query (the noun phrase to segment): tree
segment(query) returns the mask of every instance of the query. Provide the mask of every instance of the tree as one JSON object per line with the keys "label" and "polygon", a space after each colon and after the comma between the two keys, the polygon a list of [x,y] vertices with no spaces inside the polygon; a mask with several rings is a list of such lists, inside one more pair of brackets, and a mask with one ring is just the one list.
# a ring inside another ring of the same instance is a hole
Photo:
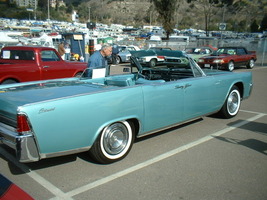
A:
{"label": "tree", "polygon": [[177,1],[178,0],[152,0],[156,10],[157,11],[159,15],[158,17],[161,22],[163,27],[166,32],[167,40],[169,39],[169,35],[173,32],[174,24],[175,26],[174,17],[175,12]]}
{"label": "tree", "polygon": [[[209,35],[210,25],[212,18],[214,15],[218,14],[218,8],[220,8],[224,9],[224,3],[223,0],[187,0],[188,3],[192,3],[194,8],[197,10],[201,11],[204,17],[205,27],[205,31],[207,36]],[[228,3],[230,2],[225,0],[224,1],[226,1]],[[224,16],[221,17],[224,18]],[[223,21],[225,20],[223,19],[222,19]],[[222,22],[221,20],[220,22]]]}
{"label": "tree", "polygon": [[267,14],[265,14],[261,22],[260,29],[262,31],[267,31]]}
{"label": "tree", "polygon": [[259,26],[256,21],[257,20],[254,20],[250,27],[251,32],[258,32],[259,30]]}

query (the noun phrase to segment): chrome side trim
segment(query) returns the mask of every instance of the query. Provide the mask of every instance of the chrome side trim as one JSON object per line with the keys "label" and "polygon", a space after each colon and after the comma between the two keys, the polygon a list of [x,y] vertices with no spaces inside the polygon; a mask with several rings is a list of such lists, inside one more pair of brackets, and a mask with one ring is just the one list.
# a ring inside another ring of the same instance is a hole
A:
{"label": "chrome side trim", "polygon": [[87,151],[92,147],[90,146],[86,147],[84,147],[76,149],[69,150],[65,151],[58,152],[45,154],[43,153],[40,154],[40,159],[50,158],[55,157],[68,155],[73,154],[75,154]]}

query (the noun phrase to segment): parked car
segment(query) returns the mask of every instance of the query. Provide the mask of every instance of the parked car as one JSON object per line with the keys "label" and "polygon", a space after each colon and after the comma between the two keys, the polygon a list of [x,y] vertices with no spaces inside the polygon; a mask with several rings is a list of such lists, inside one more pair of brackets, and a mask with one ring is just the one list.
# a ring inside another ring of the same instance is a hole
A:
{"label": "parked car", "polygon": [[11,85],[0,85],[0,143],[8,146],[15,150],[19,162],[32,162],[47,158],[80,152],[88,151],[92,158],[101,163],[108,164],[123,159],[130,151],[135,138],[140,137],[190,121],[217,112],[223,117],[228,118],[236,116],[241,105],[241,101],[249,97],[252,89],[252,72],[245,72],[233,73],[207,69],[204,71],[197,65],[193,59],[181,53],[179,55],[188,60],[187,65],[183,63],[171,66],[142,67],[135,56],[140,55],[139,51],[131,52],[134,66],[123,68],[121,73],[90,79],[84,77],[30,82]]}
{"label": "parked car", "polygon": [[138,60],[141,65],[149,67],[153,67],[152,68],[158,65],[164,64],[165,60],[164,53],[166,51],[171,51],[169,50],[161,50],[155,49],[151,50],[150,49],[146,50],[141,50],[136,52],[135,55],[135,56]]}
{"label": "parked car", "polygon": [[47,47],[33,46],[6,46],[1,50],[0,59],[0,84],[6,84],[22,82],[31,81],[61,78],[80,76],[87,67],[86,63],[82,62],[74,62],[64,61],[58,53],[54,48]]}
{"label": "parked car", "polygon": [[256,52],[254,51],[248,51],[246,48],[242,47],[219,47],[217,51],[213,53],[209,56],[206,56],[199,58],[198,63],[202,68],[210,68],[221,69],[225,69],[229,71],[233,71],[234,70],[236,66],[245,66],[249,69],[253,68],[257,59]]}
{"label": "parked car", "polygon": [[119,52],[118,56],[119,60],[117,61],[118,65],[119,63],[130,62],[130,59],[131,55],[130,51],[136,51],[140,50],[140,48],[136,46],[119,46]]}
{"label": "parked car", "polygon": [[213,48],[208,46],[203,46],[205,47],[199,47],[187,48],[184,50],[186,54],[187,54],[193,58],[197,63],[200,57],[207,56],[211,54],[217,50],[217,48]]}
{"label": "parked car", "polygon": [[175,67],[176,65],[180,66],[184,65],[187,66],[189,61],[187,57],[185,56],[184,52],[180,51],[173,50],[171,51],[163,51],[162,50],[161,55],[164,56],[164,64],[168,66],[169,67]]}

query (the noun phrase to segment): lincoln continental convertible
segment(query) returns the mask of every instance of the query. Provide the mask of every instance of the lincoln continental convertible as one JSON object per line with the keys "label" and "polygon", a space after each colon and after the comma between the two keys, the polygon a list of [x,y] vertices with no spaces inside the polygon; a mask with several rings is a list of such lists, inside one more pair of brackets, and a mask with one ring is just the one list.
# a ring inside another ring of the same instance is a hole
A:
{"label": "lincoln continental convertible", "polygon": [[[215,113],[225,118],[230,118],[237,115],[240,107],[241,101],[249,97],[252,89],[252,72],[230,72],[207,69],[203,71],[193,59],[176,50],[176,55],[181,61],[160,66],[146,68],[142,67],[132,51],[132,64],[128,66],[115,66],[116,72],[112,72],[112,66],[106,69],[107,73],[103,76],[95,76],[93,71],[93,78],[81,77],[19,83],[0,86],[0,146],[6,146],[15,150],[17,158],[20,162],[32,162],[47,158],[82,152],[88,152],[88,156],[92,157],[96,162],[106,164],[115,162],[127,156],[136,138],[150,134]],[[174,50],[170,56],[174,57]]]}

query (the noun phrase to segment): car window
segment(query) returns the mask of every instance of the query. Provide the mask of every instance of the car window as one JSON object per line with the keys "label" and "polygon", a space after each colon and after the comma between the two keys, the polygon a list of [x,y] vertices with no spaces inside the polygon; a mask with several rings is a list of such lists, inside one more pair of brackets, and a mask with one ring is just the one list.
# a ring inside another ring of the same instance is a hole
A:
{"label": "car window", "polygon": [[228,49],[227,52],[227,54],[231,55],[235,55],[236,53],[235,49]]}
{"label": "car window", "polygon": [[131,51],[135,51],[135,48],[133,47],[128,47],[128,50]]}
{"label": "car window", "polygon": [[34,52],[30,50],[4,50],[2,53],[1,58],[3,59],[5,59],[10,60],[8,59],[17,60],[35,60]]}
{"label": "car window", "polygon": [[124,52],[126,49],[126,47],[119,47],[119,52]]}
{"label": "car window", "polygon": [[47,50],[45,50],[41,52],[41,57],[42,61],[46,62],[49,61],[59,61],[60,59],[57,54],[53,51]]}
{"label": "car window", "polygon": [[202,50],[201,48],[201,54],[210,54],[211,52],[211,50],[207,48],[203,48]]}
{"label": "car window", "polygon": [[237,48],[237,53],[238,55],[242,55],[246,54],[245,50],[242,48],[238,49]]}
{"label": "car window", "polygon": [[236,50],[231,48],[221,48],[217,50],[215,54],[218,55],[223,54],[227,54],[232,55],[236,54]]}

